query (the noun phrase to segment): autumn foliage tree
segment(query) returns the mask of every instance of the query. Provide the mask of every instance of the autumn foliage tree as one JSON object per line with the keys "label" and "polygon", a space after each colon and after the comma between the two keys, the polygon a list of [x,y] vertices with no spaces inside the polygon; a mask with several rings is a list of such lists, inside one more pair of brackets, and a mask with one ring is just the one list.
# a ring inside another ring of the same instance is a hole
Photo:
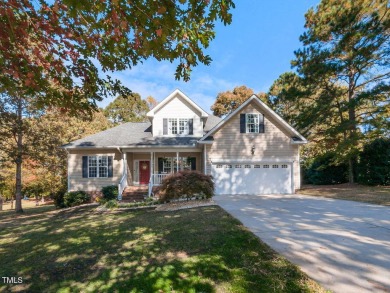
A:
{"label": "autumn foliage tree", "polygon": [[125,96],[119,96],[107,106],[104,110],[104,114],[109,120],[115,124],[118,124],[128,122],[143,122],[147,120],[146,115],[149,110],[149,107],[147,101],[143,100],[139,94],[134,92],[130,94]]}
{"label": "autumn foliage tree", "polygon": [[[105,0],[101,1],[89,0],[78,1],[68,0],[41,1],[23,0],[0,0],[0,94],[8,96],[4,101],[15,103],[0,106],[0,110],[8,108],[17,109],[10,114],[19,114],[17,140],[16,178],[20,178],[23,153],[23,127],[21,105],[26,103],[27,99],[39,110],[54,106],[73,114],[90,115],[96,108],[96,102],[108,96],[127,95],[131,92],[109,76],[103,77],[101,73],[128,69],[149,58],[154,58],[158,60],[177,61],[176,78],[189,80],[192,67],[199,63],[210,64],[211,58],[203,53],[215,35],[214,28],[215,22],[221,20],[225,25],[230,24],[232,17],[230,10],[235,6],[231,0],[190,1],[184,0],[175,1],[155,0],[115,1]],[[21,185],[16,183],[16,210],[21,212]],[[3,117],[7,116],[7,112],[3,112]]]}

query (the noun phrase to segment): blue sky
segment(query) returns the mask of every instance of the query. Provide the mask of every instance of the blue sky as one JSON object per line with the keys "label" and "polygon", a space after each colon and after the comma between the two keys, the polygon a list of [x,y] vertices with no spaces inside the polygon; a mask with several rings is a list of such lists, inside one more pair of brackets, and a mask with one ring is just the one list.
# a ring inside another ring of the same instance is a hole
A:
{"label": "blue sky", "polygon": [[[218,23],[216,27],[216,37],[206,51],[213,60],[210,66],[200,65],[194,68],[189,82],[176,81],[174,77],[175,65],[168,62],[158,62],[154,60],[149,60],[129,70],[113,74],[114,77],[120,80],[131,90],[140,94],[143,99],[151,95],[159,102],[177,88],[181,90],[205,110],[210,113],[210,108],[219,92],[231,90],[236,86],[245,85],[253,89],[257,93],[261,91],[267,91],[273,82],[281,74],[291,69],[290,61],[294,58],[293,52],[300,47],[299,36],[304,32],[304,14],[309,8],[318,4],[320,0],[236,0],[236,7],[233,11],[233,21],[231,25],[226,27]],[[104,107],[114,99],[106,99],[97,105]]]}

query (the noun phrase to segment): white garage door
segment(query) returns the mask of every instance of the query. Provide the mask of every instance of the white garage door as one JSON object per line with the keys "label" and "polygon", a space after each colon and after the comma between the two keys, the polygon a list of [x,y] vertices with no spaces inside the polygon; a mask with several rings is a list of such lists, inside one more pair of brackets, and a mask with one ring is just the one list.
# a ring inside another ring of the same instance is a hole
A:
{"label": "white garage door", "polygon": [[291,180],[291,164],[286,163],[258,164],[241,164],[221,163],[212,165],[212,174],[215,182],[216,194],[288,194],[292,193]]}

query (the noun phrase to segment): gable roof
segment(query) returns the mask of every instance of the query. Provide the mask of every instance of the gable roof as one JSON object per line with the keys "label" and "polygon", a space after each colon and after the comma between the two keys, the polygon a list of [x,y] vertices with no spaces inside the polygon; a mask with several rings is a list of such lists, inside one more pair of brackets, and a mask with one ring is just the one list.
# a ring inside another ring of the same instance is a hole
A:
{"label": "gable roof", "polygon": [[174,90],[169,96],[159,103],[151,110],[147,113],[147,117],[152,118],[150,117],[154,117],[155,113],[162,108],[178,95],[180,96],[193,107],[200,112],[201,116],[201,117],[205,118],[209,116],[207,112],[206,112],[181,91],[178,89]]}
{"label": "gable roof", "polygon": [[295,129],[282,118],[255,95],[253,95],[248,99],[241,105],[235,110],[227,116],[209,131],[204,137],[199,140],[199,142],[206,141],[210,140],[210,137],[226,124],[231,118],[252,102],[254,102],[266,113],[272,117],[279,122],[282,127],[290,133],[291,133],[294,143],[307,143],[307,140]]}

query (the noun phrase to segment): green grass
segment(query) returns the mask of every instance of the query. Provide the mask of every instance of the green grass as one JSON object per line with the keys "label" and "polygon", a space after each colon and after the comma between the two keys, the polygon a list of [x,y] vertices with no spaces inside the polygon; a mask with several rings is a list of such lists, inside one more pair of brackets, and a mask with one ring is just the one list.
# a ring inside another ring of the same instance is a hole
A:
{"label": "green grass", "polygon": [[104,213],[97,213],[94,207],[86,207],[60,212],[56,211],[12,217],[0,214],[0,276],[23,277],[23,284],[15,285],[6,285],[0,280],[0,292],[12,291],[27,292],[324,292],[321,287],[305,275],[296,267],[270,249],[238,222],[217,206],[211,206],[170,212],[159,212],[149,209],[126,211],[120,209]]}
{"label": "green grass", "polygon": [[298,191],[299,194],[324,197],[336,199],[348,200],[380,205],[386,206],[390,206],[390,186],[367,186],[358,184],[354,184],[344,183],[346,184],[326,185],[304,185],[301,190]]}

